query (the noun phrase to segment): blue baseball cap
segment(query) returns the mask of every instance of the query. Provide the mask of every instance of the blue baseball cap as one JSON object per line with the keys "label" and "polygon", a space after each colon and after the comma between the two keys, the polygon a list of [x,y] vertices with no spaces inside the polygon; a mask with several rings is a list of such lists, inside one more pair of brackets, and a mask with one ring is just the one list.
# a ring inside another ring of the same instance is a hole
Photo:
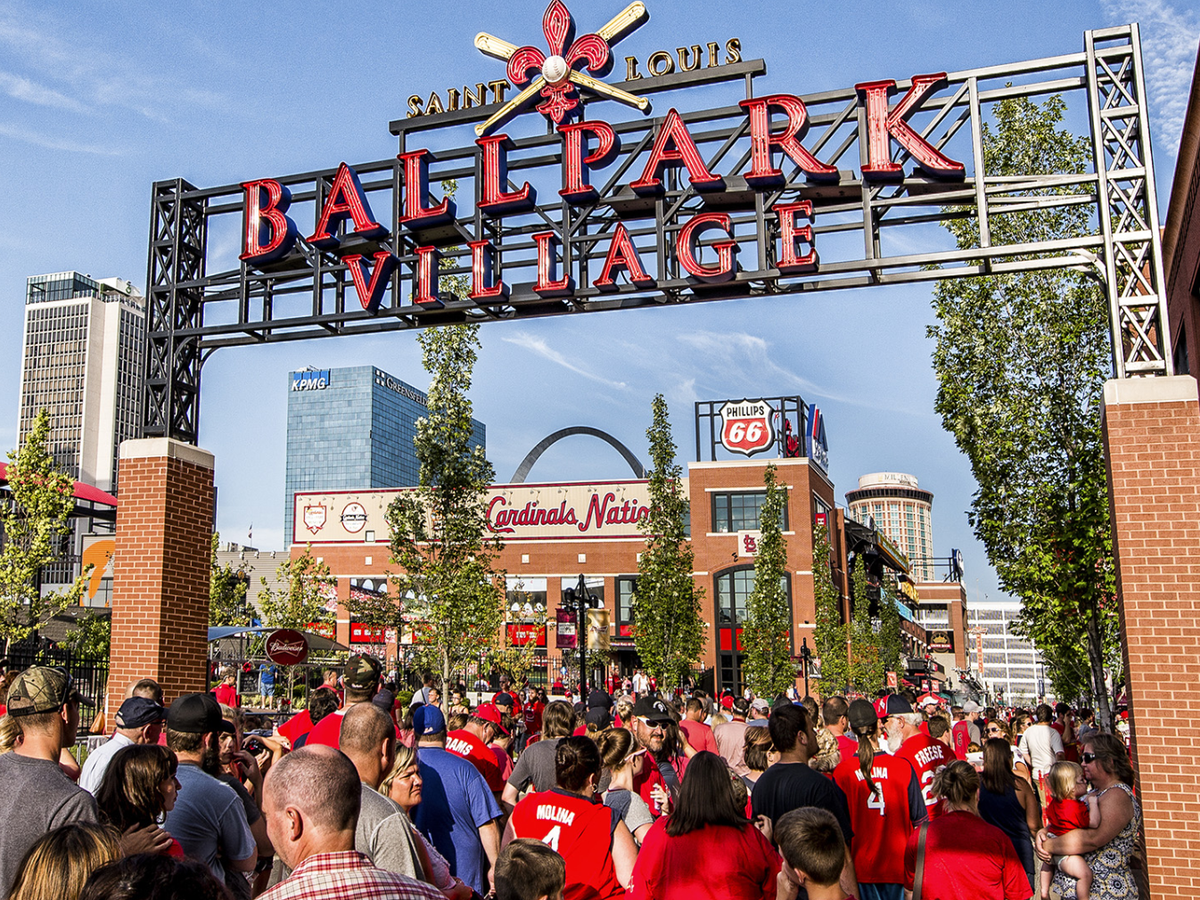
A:
{"label": "blue baseball cap", "polygon": [[437,734],[445,731],[446,726],[445,719],[441,711],[435,706],[427,704],[416,707],[413,713],[414,730],[417,736]]}

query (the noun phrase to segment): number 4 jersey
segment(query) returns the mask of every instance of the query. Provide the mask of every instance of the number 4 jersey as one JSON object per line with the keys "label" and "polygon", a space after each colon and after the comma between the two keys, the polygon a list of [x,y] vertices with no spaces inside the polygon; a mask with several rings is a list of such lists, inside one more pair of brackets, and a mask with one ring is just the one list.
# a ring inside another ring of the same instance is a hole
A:
{"label": "number 4 jersey", "polygon": [[592,802],[578,795],[555,789],[531,794],[517,804],[511,816],[511,823],[515,837],[536,839],[546,844],[564,858],[566,866],[566,884],[563,900],[606,900],[623,896],[626,892],[617,879],[612,857],[612,833],[618,818],[611,808]]}
{"label": "number 4 jersey", "polygon": [[925,808],[913,769],[907,761],[882,753],[876,753],[871,768],[871,777],[878,790],[873,792],[863,774],[857,757],[852,757],[838,765],[833,774],[834,781],[845,793],[854,830],[852,853],[858,882],[875,884],[904,884],[904,851],[913,825],[925,817]]}

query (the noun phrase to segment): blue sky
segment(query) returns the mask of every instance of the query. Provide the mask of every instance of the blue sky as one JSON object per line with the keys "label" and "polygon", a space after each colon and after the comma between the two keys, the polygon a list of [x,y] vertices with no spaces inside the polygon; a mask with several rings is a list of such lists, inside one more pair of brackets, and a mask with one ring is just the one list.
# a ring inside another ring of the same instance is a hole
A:
{"label": "blue sky", "polygon": [[[24,281],[27,275],[72,269],[144,283],[151,182],[179,176],[203,187],[386,158],[396,151],[386,123],[404,115],[406,97],[502,76],[502,66],[473,49],[476,31],[540,46],[543,0],[514,0],[505,4],[392,2],[255,4],[110,2],[76,5],[0,0],[0,316],[0,448],[15,444]],[[962,547],[971,594],[997,596],[996,578],[965,519],[974,485],[968,466],[933,412],[936,384],[929,363],[930,288],[917,286],[705,304],[696,307],[508,323],[487,327],[473,395],[476,417],[487,423],[489,452],[501,480],[507,480],[525,453],[544,436],[567,425],[588,424],[611,432],[645,458],[650,398],[666,394],[682,461],[693,458],[692,402],[699,400],[798,393],[821,406],[827,418],[831,471],[840,498],[865,472],[908,471],[933,493],[936,554]],[[1079,51],[1084,29],[1141,22],[1161,208],[1167,201],[1200,28],[1200,16],[1189,4],[1138,0],[983,3],[920,2],[820,4],[646,0],[652,19],[620,44],[620,57],[739,37],[744,56],[768,61],[764,89],[802,94],[877,79],[1006,63]],[[369,362],[422,388],[427,382],[413,335],[391,335],[220,351],[203,368],[200,444],[216,454],[220,529],[225,539],[245,541],[251,523],[257,547],[281,548],[286,372],[310,364],[323,368]],[[628,471],[612,449],[588,438],[571,438],[546,453],[530,477],[537,480],[623,478]],[[579,32],[593,30],[621,9],[623,1],[573,0]]]}

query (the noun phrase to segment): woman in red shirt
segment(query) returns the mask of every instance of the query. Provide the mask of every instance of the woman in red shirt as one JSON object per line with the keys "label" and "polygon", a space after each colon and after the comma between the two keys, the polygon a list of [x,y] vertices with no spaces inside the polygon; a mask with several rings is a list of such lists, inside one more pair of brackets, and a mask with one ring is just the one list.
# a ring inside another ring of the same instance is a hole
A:
{"label": "woman in red shirt", "polygon": [[652,825],[642,845],[634,871],[628,900],[774,900],[781,860],[767,839],[750,822],[734,798],[730,773],[724,759],[710,752],[699,752],[689,761],[674,811]]}
{"label": "woman in red shirt", "polygon": [[597,790],[601,769],[601,757],[595,743],[588,737],[573,736],[560,739],[556,749],[555,764],[557,787],[548,791],[531,793],[516,805],[504,832],[502,847],[519,837],[540,840],[562,856],[566,865],[566,883],[563,900],[613,900],[624,897],[637,853],[632,835],[617,812],[599,802]]}

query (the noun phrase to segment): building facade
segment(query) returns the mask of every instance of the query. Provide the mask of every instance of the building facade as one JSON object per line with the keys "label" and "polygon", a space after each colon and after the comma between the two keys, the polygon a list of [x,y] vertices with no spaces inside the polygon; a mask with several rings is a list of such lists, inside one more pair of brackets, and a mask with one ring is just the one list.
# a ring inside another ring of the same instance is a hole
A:
{"label": "building facade", "polygon": [[[414,486],[418,483],[419,465],[415,453],[416,420],[427,413],[426,393],[371,365],[332,369],[307,369],[289,373],[285,486],[284,534],[291,535],[295,509],[294,498],[298,492]],[[473,420],[472,446],[486,447],[486,429],[483,423]]]}
{"label": "building facade", "polygon": [[967,631],[969,647],[966,665],[981,675],[990,699],[1009,705],[1029,705],[1044,698],[1048,690],[1042,658],[1031,643],[1016,636],[1011,629],[1020,614],[1020,602],[1013,600],[986,600],[974,600],[967,611]]}
{"label": "building facade", "polygon": [[935,581],[933,551],[932,520],[933,493],[920,489],[916,476],[901,473],[883,472],[866,475],[859,478],[858,488],[845,494],[850,516],[863,524],[868,524],[873,520],[874,526],[902,552],[907,555],[913,577],[921,581]]}

